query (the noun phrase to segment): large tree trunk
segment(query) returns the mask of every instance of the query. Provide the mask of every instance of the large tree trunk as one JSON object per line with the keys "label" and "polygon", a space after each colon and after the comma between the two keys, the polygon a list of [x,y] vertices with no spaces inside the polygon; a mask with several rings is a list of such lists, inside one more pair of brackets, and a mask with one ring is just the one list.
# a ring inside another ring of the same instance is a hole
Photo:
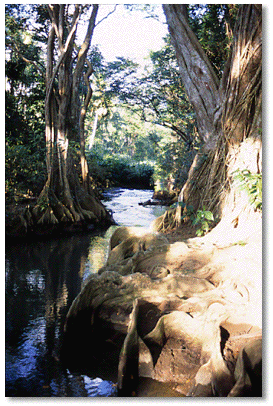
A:
{"label": "large tree trunk", "polygon": [[219,81],[209,61],[196,36],[189,25],[187,17],[187,8],[185,4],[175,5],[165,4],[163,6],[167,19],[168,25],[172,40],[175,46],[180,73],[184,86],[190,101],[194,107],[197,119],[199,135],[204,141],[207,147],[213,148],[213,138],[215,131],[214,121],[217,117],[217,112],[221,104],[219,89]]}
{"label": "large tree trunk", "polygon": [[237,22],[234,32],[234,39],[231,57],[227,62],[220,83],[219,83],[210,63],[188,23],[186,5],[177,5],[165,4],[163,6],[172,40],[175,48],[180,69],[180,73],[187,93],[196,113],[198,131],[204,142],[203,146],[196,156],[189,172],[188,179],[180,194],[180,201],[193,206],[195,210],[204,207],[220,217],[228,216],[231,222],[246,210],[250,209],[248,202],[243,201],[242,194],[234,187],[233,172],[238,169],[243,170],[247,169],[254,174],[261,173],[261,102],[262,98],[261,87],[261,71],[262,61],[261,56],[262,16],[261,5],[240,5]]}
{"label": "large tree trunk", "polygon": [[[93,71],[91,64],[87,59],[87,53],[90,47],[99,5],[93,5],[85,38],[75,57],[75,40],[78,22],[82,12],[82,6],[78,5],[72,6],[62,5],[47,5],[52,25],[49,33],[47,51],[46,88],[45,113],[46,131],[46,145],[47,181],[38,199],[37,204],[33,210],[34,221],[40,226],[44,226],[67,223],[108,222],[112,219],[104,207],[94,194],[91,188],[87,162],[85,156],[85,146],[84,123],[86,112],[92,96],[92,92],[89,82],[89,78]],[[85,99],[81,100],[79,90],[82,77],[87,88]],[[79,146],[80,156],[70,147],[71,143]],[[82,183],[80,183],[77,171],[79,165],[81,169]],[[86,73],[84,70],[87,64]],[[69,15],[70,7],[72,11]]]}

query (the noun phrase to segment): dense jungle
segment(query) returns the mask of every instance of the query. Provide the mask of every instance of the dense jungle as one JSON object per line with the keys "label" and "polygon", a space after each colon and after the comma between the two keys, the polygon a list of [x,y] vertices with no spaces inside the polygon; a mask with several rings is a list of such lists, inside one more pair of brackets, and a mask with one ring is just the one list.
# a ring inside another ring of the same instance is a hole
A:
{"label": "dense jungle", "polygon": [[[6,4],[5,9],[5,71],[6,75],[5,106],[6,343],[6,395],[11,396],[227,397],[262,397],[262,391],[262,5],[212,4],[115,5],[106,11],[105,5],[77,4]],[[92,39],[97,27],[115,13],[118,6],[127,12],[142,11],[143,18],[159,20],[163,17],[168,30],[162,48],[148,53],[144,69],[132,59],[120,56],[109,62]],[[17,303],[25,300],[24,311]],[[36,313],[30,309],[37,305]]]}

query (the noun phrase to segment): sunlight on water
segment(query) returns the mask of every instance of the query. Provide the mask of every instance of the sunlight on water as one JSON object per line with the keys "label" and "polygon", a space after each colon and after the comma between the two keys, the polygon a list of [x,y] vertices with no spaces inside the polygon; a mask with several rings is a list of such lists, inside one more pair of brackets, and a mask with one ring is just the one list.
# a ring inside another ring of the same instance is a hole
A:
{"label": "sunlight on water", "polygon": [[45,333],[45,319],[40,317],[33,321],[29,323],[28,327],[25,329],[18,344],[16,353],[11,353],[7,350],[7,356],[9,360],[6,369],[6,380],[15,380],[21,378],[27,378],[32,375],[37,367],[36,363],[39,353],[44,345]]}
{"label": "sunlight on water", "polygon": [[86,390],[89,396],[94,396],[107,397],[115,395],[116,391],[116,386],[112,382],[103,380],[99,378],[92,379],[87,376],[83,376],[84,384]]}
{"label": "sunlight on water", "polygon": [[[138,226],[149,227],[153,220],[165,212],[165,208],[161,206],[146,206],[146,207],[139,205],[140,202],[144,202],[152,198],[153,192],[152,190],[144,190],[128,189],[114,188],[104,194],[107,200],[104,203],[108,209],[112,210],[115,221],[122,226]],[[112,199],[109,202],[108,199]]]}

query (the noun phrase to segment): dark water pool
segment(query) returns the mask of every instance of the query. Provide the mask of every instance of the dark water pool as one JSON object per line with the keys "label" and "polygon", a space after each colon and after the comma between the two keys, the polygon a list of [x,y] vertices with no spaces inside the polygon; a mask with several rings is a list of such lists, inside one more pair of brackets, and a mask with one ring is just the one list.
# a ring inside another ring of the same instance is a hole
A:
{"label": "dark water pool", "polygon": [[[95,272],[105,263],[108,251],[108,242],[115,227],[111,227],[105,231],[52,239],[45,241],[34,241],[11,245],[6,247],[6,364],[6,396],[13,397],[101,397],[111,397],[116,396],[116,384],[110,380],[102,379],[98,376],[90,376],[85,372],[72,373],[64,367],[60,359],[60,349],[62,341],[65,316],[73,300],[80,291],[85,279],[90,273]],[[145,201],[151,198],[152,194],[151,190],[113,189],[107,192],[105,205],[113,211],[114,219],[121,225],[148,227],[153,219],[160,215],[165,210],[161,207],[145,207],[137,205],[141,201]]]}

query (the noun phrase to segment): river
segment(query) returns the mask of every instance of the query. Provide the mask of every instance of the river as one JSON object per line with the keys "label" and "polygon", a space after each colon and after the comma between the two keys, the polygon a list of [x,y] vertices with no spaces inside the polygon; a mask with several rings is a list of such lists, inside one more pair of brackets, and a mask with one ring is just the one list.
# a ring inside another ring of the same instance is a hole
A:
{"label": "river", "polygon": [[[112,226],[108,230],[85,233],[65,237],[48,239],[44,241],[26,241],[6,246],[6,277],[5,281],[6,301],[6,397],[116,397],[116,385],[110,380],[104,380],[97,376],[90,376],[85,372],[72,373],[62,365],[59,356],[63,333],[63,328],[66,314],[73,300],[80,291],[85,280],[90,273],[96,273],[100,267],[104,265],[107,257],[109,240],[116,226]],[[151,199],[153,191],[149,190],[143,190],[114,188],[106,191],[104,204],[112,210],[114,219],[119,225],[148,227],[153,220],[164,212],[164,208],[160,206],[141,206],[137,204]]]}

